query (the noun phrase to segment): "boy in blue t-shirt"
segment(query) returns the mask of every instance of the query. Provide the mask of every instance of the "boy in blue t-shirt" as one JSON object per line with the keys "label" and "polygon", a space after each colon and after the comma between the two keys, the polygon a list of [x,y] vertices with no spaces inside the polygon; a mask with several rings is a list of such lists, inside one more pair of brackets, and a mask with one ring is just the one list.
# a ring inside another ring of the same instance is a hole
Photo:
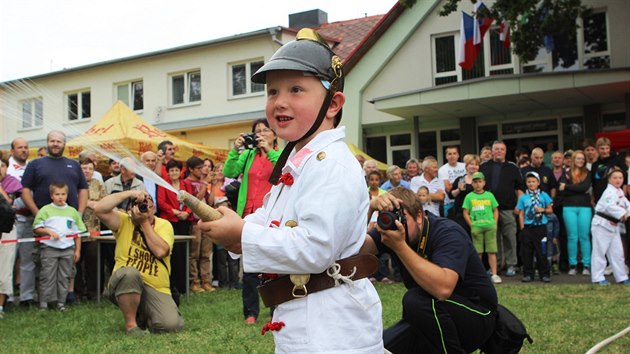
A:
{"label": "boy in blue t-shirt", "polygon": [[550,268],[546,256],[542,252],[542,247],[541,242],[546,235],[547,214],[553,213],[553,202],[550,196],[539,189],[540,183],[540,178],[537,172],[529,171],[525,175],[527,190],[519,199],[516,208],[519,215],[519,229],[521,230],[519,235],[521,248],[521,256],[523,264],[523,282],[531,282],[534,277],[534,270],[533,265],[535,257],[540,277],[543,282],[550,282]]}
{"label": "boy in blue t-shirt", "polygon": [[41,208],[34,219],[33,225],[34,233],[39,236],[50,236],[50,240],[44,240],[40,242],[40,259],[41,263],[40,282],[40,309],[44,310],[48,308],[48,302],[56,302],[58,310],[65,311],[65,304],[68,291],[68,286],[73,273],[73,265],[79,260],[81,251],[81,241],[78,237],[73,239],[65,237],[87,230],[78,211],[66,203],[68,196],[68,187],[64,182],[50,184],[49,190],[53,202]]}

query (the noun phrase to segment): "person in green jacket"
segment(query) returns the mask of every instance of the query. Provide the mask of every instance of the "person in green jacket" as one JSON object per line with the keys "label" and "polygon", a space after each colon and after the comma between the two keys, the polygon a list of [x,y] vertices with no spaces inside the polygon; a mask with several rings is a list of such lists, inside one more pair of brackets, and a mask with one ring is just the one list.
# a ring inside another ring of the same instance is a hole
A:
{"label": "person in green jacket", "polygon": [[[230,178],[237,178],[242,175],[242,180],[238,196],[236,211],[243,218],[263,206],[263,197],[268,193],[272,186],[269,180],[275,164],[282,152],[278,148],[276,133],[270,128],[266,119],[257,119],[252,126],[252,134],[240,134],[234,143],[234,148],[229,152],[223,168],[223,176]],[[257,287],[260,283],[257,273],[243,273],[243,306],[245,322],[251,324],[256,322],[259,312],[259,301]]]}

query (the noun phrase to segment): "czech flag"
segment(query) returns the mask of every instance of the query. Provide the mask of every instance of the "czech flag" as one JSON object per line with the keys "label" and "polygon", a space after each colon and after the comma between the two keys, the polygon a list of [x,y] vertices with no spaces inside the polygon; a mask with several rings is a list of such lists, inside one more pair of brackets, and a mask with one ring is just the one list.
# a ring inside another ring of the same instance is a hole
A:
{"label": "czech flag", "polygon": [[473,66],[479,50],[479,46],[474,45],[474,23],[475,21],[471,15],[469,15],[462,11],[462,15],[460,31],[460,39],[458,63],[464,70],[471,70]]}

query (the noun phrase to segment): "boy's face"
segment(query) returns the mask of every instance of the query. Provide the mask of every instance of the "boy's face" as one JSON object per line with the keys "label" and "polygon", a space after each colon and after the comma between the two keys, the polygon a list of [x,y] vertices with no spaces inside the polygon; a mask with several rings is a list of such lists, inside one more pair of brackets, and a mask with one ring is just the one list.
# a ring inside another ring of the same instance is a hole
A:
{"label": "boy's face", "polygon": [[378,188],[380,184],[380,180],[379,176],[375,175],[370,175],[368,181],[370,187],[373,188]]}
{"label": "boy's face", "polygon": [[608,182],[615,187],[619,188],[622,186],[623,182],[623,176],[622,172],[618,171],[617,172],[613,172],[610,176],[609,175]]}
{"label": "boy's face", "polygon": [[418,196],[420,200],[421,203],[426,204],[429,200],[429,193],[424,189],[418,191]]}
{"label": "boy's face", "polygon": [[540,183],[538,179],[534,177],[527,177],[526,182],[527,188],[532,191],[538,189]]}
{"label": "boy's face", "polygon": [[58,206],[62,206],[66,204],[67,198],[67,191],[64,189],[55,188],[51,194],[51,198],[54,204]]}
{"label": "boy's face", "polygon": [[[266,73],[267,93],[266,116],[271,127],[281,139],[288,141],[295,141],[301,138],[311,127],[316,119],[325,97],[326,91],[318,78],[311,76],[305,76],[303,72],[288,70],[274,70]],[[345,101],[345,96],[340,92],[336,92],[326,113],[326,117],[316,132],[296,145],[298,149],[306,145],[319,132],[333,128],[333,119]]]}
{"label": "boy's face", "polygon": [[480,192],[484,190],[485,184],[485,179],[476,179],[472,181],[472,185],[475,192]]}

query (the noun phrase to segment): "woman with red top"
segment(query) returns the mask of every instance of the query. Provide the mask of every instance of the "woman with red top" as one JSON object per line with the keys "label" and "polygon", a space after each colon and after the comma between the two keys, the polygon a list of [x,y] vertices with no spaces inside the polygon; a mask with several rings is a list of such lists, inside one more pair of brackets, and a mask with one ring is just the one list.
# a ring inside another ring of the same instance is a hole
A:
{"label": "woman with red top", "polygon": [[[177,199],[177,195],[171,191],[163,187],[158,187],[158,204],[160,212],[160,217],[169,221],[173,227],[175,235],[190,235],[191,222],[192,218],[192,213],[191,209]],[[181,178],[182,162],[176,160],[172,160],[167,163],[166,168],[169,177],[167,181],[177,190],[183,190],[191,194],[193,194],[190,182],[183,178]]]}
{"label": "woman with red top", "polygon": [[[238,178],[242,173],[242,182],[240,187],[236,210],[242,218],[252,213],[257,209],[263,206],[263,198],[270,190],[272,186],[269,181],[273,168],[281,153],[278,148],[276,133],[270,128],[266,119],[259,119],[252,124],[252,131],[256,137],[255,144],[246,144],[246,135],[242,134],[235,140],[234,147],[230,151],[223,167],[223,175],[228,178]],[[256,322],[259,312],[259,301],[257,287],[261,282],[256,273],[243,273],[243,309],[246,323],[251,324]]]}

